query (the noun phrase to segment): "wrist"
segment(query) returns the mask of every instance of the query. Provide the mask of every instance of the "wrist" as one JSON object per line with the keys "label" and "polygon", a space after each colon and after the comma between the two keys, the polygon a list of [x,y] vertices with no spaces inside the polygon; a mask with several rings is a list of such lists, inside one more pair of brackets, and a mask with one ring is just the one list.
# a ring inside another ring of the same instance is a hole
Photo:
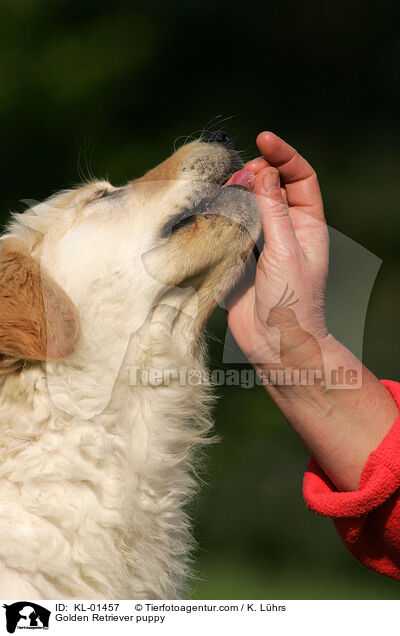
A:
{"label": "wrist", "polygon": [[348,389],[360,389],[362,385],[364,367],[361,362],[342,344],[329,332],[317,339],[313,337],[301,342],[286,351],[277,362],[255,361],[253,365],[266,389],[274,397],[276,393],[286,400],[297,399],[300,395],[305,399],[314,399],[310,396],[319,394],[328,397],[333,390]]}
{"label": "wrist", "polygon": [[283,367],[290,367],[295,369],[320,368],[324,365],[327,352],[338,351],[342,346],[326,329],[325,324],[308,331],[299,328],[287,328],[279,333],[277,330],[265,329],[261,337],[254,339],[250,348],[245,352],[251,364],[256,368],[264,369],[273,368],[278,364]]}

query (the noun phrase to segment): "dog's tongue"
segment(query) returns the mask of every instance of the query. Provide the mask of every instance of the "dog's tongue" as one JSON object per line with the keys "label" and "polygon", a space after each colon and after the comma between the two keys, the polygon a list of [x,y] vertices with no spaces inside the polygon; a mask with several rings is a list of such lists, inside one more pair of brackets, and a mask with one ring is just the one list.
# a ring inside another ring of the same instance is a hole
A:
{"label": "dog's tongue", "polygon": [[253,172],[250,170],[246,168],[239,170],[233,174],[230,178],[223,186],[235,185],[239,185],[246,188],[252,190],[254,185],[254,181],[255,177]]}

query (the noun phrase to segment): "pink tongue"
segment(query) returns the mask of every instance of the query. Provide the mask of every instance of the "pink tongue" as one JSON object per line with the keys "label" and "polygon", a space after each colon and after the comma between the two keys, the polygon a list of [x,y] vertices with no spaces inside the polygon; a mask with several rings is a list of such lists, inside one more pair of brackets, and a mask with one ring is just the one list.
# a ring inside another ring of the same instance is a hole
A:
{"label": "pink tongue", "polygon": [[254,183],[255,178],[254,174],[251,170],[247,169],[241,169],[233,174],[230,178],[224,185],[223,187],[231,185],[240,185],[249,189],[252,190]]}

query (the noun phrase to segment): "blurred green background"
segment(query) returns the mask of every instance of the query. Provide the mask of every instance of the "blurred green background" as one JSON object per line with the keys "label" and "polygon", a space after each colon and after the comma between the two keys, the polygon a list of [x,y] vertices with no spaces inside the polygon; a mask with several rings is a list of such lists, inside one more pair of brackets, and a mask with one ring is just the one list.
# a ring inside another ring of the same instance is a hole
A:
{"label": "blurred green background", "polygon": [[[175,139],[198,134],[205,126],[222,127],[234,137],[245,158],[255,156],[255,135],[267,128],[286,138],[308,158],[319,174],[329,224],[378,255],[383,261],[370,302],[365,331],[364,361],[380,377],[399,379],[400,264],[398,260],[400,184],[399,134],[400,130],[399,2],[357,0],[312,2],[255,0],[251,3],[202,0],[136,3],[130,1],[0,0],[0,96],[1,210],[5,221],[10,210],[23,210],[22,199],[41,199],[92,174],[119,184],[144,172],[172,152]],[[399,598],[399,584],[374,574],[357,564],[342,545],[330,521],[310,514],[302,502],[301,481],[308,454],[262,389],[223,388],[215,413],[217,431],[224,439],[209,452],[204,478],[207,484],[191,509],[198,543],[193,598],[349,598]],[[221,369],[221,346],[226,330],[224,312],[219,308],[209,324],[212,365]]]}

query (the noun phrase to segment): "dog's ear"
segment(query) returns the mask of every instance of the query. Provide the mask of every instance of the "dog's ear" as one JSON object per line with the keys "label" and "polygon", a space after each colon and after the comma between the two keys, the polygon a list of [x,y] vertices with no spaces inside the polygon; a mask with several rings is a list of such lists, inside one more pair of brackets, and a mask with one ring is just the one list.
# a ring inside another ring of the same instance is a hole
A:
{"label": "dog's ear", "polygon": [[21,359],[58,361],[72,353],[76,347],[80,331],[77,311],[69,297],[52,278],[41,269],[39,262],[24,252],[23,244],[10,239],[3,242],[0,251],[0,353]]}

